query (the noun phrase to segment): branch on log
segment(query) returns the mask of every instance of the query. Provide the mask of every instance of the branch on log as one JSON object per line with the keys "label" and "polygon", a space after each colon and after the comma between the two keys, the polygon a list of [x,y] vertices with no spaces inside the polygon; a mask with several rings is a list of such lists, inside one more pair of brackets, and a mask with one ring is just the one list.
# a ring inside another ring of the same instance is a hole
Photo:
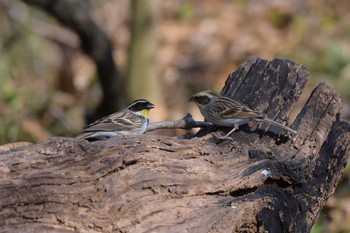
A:
{"label": "branch on log", "polygon": [[187,114],[186,116],[179,120],[175,121],[171,121],[155,122],[149,124],[147,128],[146,132],[152,131],[160,129],[184,129],[188,130],[194,128],[205,128],[211,126],[212,124],[208,122],[196,121],[192,118],[191,114]]}
{"label": "branch on log", "polygon": [[[324,84],[319,84],[292,125],[299,132],[294,140],[279,137],[280,129],[263,123],[252,123],[233,133],[233,141],[229,140],[217,144],[211,136],[184,140],[164,136],[148,135],[133,137],[112,138],[104,141],[89,142],[66,138],[53,138],[43,143],[5,150],[0,154],[0,227],[6,232],[21,232],[29,229],[34,232],[231,232],[309,232],[327,199],[334,191],[346,162],[350,147],[350,125],[340,119],[340,97],[334,90]],[[299,97],[309,75],[303,66],[290,61],[277,59],[270,62],[256,58],[249,60],[229,75],[222,93],[266,112],[271,119],[286,121],[293,105]]]}

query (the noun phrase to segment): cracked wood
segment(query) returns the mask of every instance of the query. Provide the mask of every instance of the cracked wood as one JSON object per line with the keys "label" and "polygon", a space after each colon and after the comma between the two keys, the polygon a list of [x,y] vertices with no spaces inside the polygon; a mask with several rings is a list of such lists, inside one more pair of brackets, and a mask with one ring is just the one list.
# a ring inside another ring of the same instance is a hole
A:
{"label": "cracked wood", "polygon": [[[281,134],[281,129],[262,123],[250,123],[233,134],[233,141],[215,142],[208,132],[229,129],[213,127],[201,130],[197,135],[207,135],[188,140],[154,135],[116,138],[91,143],[68,138],[54,138],[39,144],[21,144],[17,147],[13,144],[0,150],[0,228],[9,232],[22,232],[29,229],[34,232],[224,232],[309,232],[326,200],[333,192],[341,176],[349,151],[350,125],[342,120],[339,114],[341,104],[339,95],[329,86],[319,84],[291,126],[299,131],[295,138]],[[289,113],[300,95],[309,75],[305,68],[291,61],[278,59],[271,61],[255,58],[247,61],[228,77],[222,93],[264,111],[272,118],[283,122],[288,120]]]}

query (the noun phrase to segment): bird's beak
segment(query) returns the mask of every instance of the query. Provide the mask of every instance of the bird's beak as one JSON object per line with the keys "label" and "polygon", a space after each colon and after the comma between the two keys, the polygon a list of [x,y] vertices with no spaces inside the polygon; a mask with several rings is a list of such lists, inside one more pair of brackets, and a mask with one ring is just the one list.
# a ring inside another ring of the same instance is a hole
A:
{"label": "bird's beak", "polygon": [[194,101],[194,96],[191,96],[188,101]]}
{"label": "bird's beak", "polygon": [[150,103],[147,105],[148,110],[149,109],[152,109],[156,106],[154,104]]}

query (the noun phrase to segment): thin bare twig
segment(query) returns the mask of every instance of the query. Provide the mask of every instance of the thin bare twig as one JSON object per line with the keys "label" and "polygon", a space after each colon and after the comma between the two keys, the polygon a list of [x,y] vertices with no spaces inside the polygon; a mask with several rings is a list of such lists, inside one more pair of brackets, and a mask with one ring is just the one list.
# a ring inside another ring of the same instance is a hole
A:
{"label": "thin bare twig", "polygon": [[199,128],[204,128],[212,125],[212,124],[208,122],[198,121],[193,120],[191,114],[187,114],[186,116],[179,120],[175,121],[166,121],[150,123],[147,128],[146,131],[146,132],[161,129],[178,129],[176,128],[185,129]]}

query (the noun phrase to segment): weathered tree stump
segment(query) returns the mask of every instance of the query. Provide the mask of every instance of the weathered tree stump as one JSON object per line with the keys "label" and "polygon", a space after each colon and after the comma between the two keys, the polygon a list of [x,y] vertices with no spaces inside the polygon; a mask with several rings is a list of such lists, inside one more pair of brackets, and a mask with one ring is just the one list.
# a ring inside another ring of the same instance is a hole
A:
{"label": "weathered tree stump", "polygon": [[[339,180],[349,152],[350,125],[340,119],[339,112],[341,106],[339,95],[330,87],[320,84],[314,91],[291,127],[299,131],[294,139],[282,134],[284,130],[261,123],[251,123],[233,134],[233,141],[228,140],[218,143],[209,135],[204,137],[182,140],[171,137],[145,135],[138,137],[116,138],[90,143],[68,138],[53,138],[43,143],[9,149],[0,153],[0,229],[5,232],[199,232],[309,232],[327,199],[333,192]],[[303,66],[290,61],[276,59],[270,62],[259,59],[251,59],[230,74],[222,93],[266,112],[270,118],[286,121],[293,105],[298,99],[309,75]]]}

